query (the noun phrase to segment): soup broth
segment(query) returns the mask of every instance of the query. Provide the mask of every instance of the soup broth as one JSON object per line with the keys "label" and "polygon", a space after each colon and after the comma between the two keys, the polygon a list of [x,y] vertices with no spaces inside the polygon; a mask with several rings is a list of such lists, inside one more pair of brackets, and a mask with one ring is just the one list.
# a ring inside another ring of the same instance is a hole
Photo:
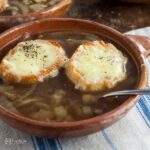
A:
{"label": "soup broth", "polygon": [[[63,68],[60,71],[58,76],[54,78],[46,80],[42,83],[39,83],[35,85],[30,86],[20,85],[9,85],[1,81],[0,90],[1,97],[0,100],[0,104],[9,109],[17,113],[30,118],[38,120],[46,121],[50,122],[51,121],[56,121],[60,122],[65,121],[74,121],[86,119],[97,116],[101,114],[105,113],[115,108],[124,102],[128,98],[127,96],[113,97],[98,99],[98,95],[105,92],[117,90],[121,90],[134,89],[136,85],[138,78],[137,74],[138,74],[136,66],[134,62],[128,54],[120,47],[113,42],[96,35],[86,33],[72,32],[53,32],[51,33],[40,33],[35,35],[25,36],[24,40],[39,39],[49,39],[58,41],[62,45],[65,50],[68,57],[71,57],[74,52],[80,44],[88,41],[99,40],[103,40],[107,42],[110,42],[123,52],[124,55],[128,58],[128,62],[126,66],[127,73],[127,77],[123,82],[118,83],[116,87],[107,91],[103,91],[98,93],[84,93],[79,91],[75,89],[73,84],[68,79]],[[9,49],[13,47],[11,46]]]}
{"label": "soup broth", "polygon": [[46,9],[50,8],[57,4],[61,1],[63,0],[8,0],[8,6],[5,11],[0,14],[0,15],[11,16],[22,14],[24,15],[30,13],[35,12],[42,11]]}

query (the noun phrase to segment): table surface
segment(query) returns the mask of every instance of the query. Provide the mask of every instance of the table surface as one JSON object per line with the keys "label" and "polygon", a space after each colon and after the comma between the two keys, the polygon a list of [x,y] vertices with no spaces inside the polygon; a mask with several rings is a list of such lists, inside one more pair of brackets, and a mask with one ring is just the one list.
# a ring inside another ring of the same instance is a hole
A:
{"label": "table surface", "polygon": [[72,8],[67,14],[65,17],[80,18],[93,20],[104,24],[112,27],[122,32],[126,32],[126,31],[134,29],[143,27],[150,26],[150,4],[134,4],[128,3],[118,2],[115,0],[75,0],[74,4]]}

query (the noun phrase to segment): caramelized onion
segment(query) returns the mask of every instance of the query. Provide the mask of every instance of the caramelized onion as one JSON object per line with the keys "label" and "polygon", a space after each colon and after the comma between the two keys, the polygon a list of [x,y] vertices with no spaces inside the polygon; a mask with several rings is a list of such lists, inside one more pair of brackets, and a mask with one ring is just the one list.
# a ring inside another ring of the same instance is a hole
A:
{"label": "caramelized onion", "polygon": [[40,11],[45,9],[46,8],[48,7],[44,4],[36,3],[37,4],[30,5],[30,9],[34,12]]}
{"label": "caramelized onion", "polygon": [[11,101],[13,101],[19,97],[19,96],[14,93],[13,94],[14,88],[11,86],[2,86],[4,85],[0,86],[0,94],[7,96],[5,97],[7,98]]}
{"label": "caramelized onion", "polygon": [[[16,0],[16,1],[9,2],[11,3],[9,4],[15,6],[20,9],[22,14],[25,14],[29,13],[30,10],[29,10],[28,6],[27,6],[21,2],[20,2]],[[12,9],[12,11],[13,11],[13,10]]]}
{"label": "caramelized onion", "polygon": [[14,103],[15,107],[19,108],[25,106],[26,105],[33,104],[34,103],[43,101],[43,98],[38,97],[34,97],[32,98],[28,98],[22,101],[20,100],[15,101]]}
{"label": "caramelized onion", "polygon": [[17,100],[21,101],[29,96],[33,93],[37,86],[36,84],[32,86],[24,95],[20,97],[21,98]]}

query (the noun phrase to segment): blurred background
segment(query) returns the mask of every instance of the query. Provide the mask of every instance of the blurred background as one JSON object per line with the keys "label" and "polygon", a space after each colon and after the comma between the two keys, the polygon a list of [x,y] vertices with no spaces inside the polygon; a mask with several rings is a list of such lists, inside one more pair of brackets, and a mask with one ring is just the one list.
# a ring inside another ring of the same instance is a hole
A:
{"label": "blurred background", "polygon": [[[119,0],[75,0],[74,4],[71,10],[67,13],[65,17],[81,18],[93,20],[104,24],[112,27],[122,32],[126,32],[126,31],[134,29],[143,27],[150,26],[150,0],[146,0],[144,1],[149,1],[149,4],[135,3],[130,3],[122,2]],[[141,0],[130,0],[132,1],[140,2]],[[125,0],[121,0],[123,1],[127,1]]]}

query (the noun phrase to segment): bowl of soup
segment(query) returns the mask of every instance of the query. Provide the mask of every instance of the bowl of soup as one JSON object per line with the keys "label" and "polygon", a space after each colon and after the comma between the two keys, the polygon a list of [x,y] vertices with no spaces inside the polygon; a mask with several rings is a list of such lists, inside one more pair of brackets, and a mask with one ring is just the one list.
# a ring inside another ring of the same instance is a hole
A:
{"label": "bowl of soup", "polygon": [[[102,47],[106,42],[112,49],[112,45],[118,49],[117,57],[121,55],[127,60],[123,70],[126,72],[126,77],[111,87],[104,88],[104,91],[100,89],[96,91],[81,90],[67,77],[65,67],[59,68],[59,73],[51,78],[48,77],[46,80],[41,80],[35,84],[20,84],[21,80],[17,80],[16,83],[8,83],[2,76],[0,83],[0,115],[2,120],[11,126],[27,133],[38,136],[51,138],[70,137],[86,135],[103,129],[111,125],[126,115],[129,110],[134,106],[140,97],[139,95],[135,96],[123,96],[104,98],[99,99],[97,95],[107,92],[119,90],[142,89],[147,85],[147,80],[148,74],[144,59],[150,52],[145,50],[148,49],[150,43],[148,38],[131,36],[128,37],[109,27],[92,21],[76,19],[62,19],[59,18],[55,19],[51,19],[41,20],[21,25],[8,30],[0,35],[1,42],[0,47],[1,65],[4,60],[8,66],[15,68],[10,62],[6,61],[7,55],[12,54],[13,58],[8,59],[16,62],[17,56],[22,50],[18,49],[18,52],[14,58],[14,53],[9,52],[15,48],[18,43],[24,47],[25,52],[33,53],[33,51],[27,49],[30,47],[35,50],[32,45],[23,45],[32,41],[40,43],[36,41],[55,41],[55,46],[61,45],[67,57],[66,63],[68,63],[79,49],[79,47],[87,49],[89,49],[83,44],[95,41],[102,41]],[[96,61],[84,55],[83,60],[86,59],[93,63]],[[95,47],[92,51],[91,55],[95,54]],[[26,59],[21,59],[22,65]],[[102,57],[99,57],[98,61],[102,61]],[[83,68],[84,71],[87,66],[87,63]],[[35,48],[40,48],[37,44]],[[141,47],[144,46],[141,52],[140,46]],[[109,62],[111,56],[107,58]],[[112,59],[110,65],[113,65]],[[26,55],[27,59],[30,55]],[[134,42],[138,43],[139,46]]]}
{"label": "bowl of soup", "polygon": [[0,4],[0,32],[1,32],[9,28],[22,23],[28,22],[39,19],[51,17],[60,17],[64,15],[69,9],[72,4],[73,0],[20,0],[2,0],[1,3],[4,1],[6,1],[3,5],[5,6],[1,6]]}

